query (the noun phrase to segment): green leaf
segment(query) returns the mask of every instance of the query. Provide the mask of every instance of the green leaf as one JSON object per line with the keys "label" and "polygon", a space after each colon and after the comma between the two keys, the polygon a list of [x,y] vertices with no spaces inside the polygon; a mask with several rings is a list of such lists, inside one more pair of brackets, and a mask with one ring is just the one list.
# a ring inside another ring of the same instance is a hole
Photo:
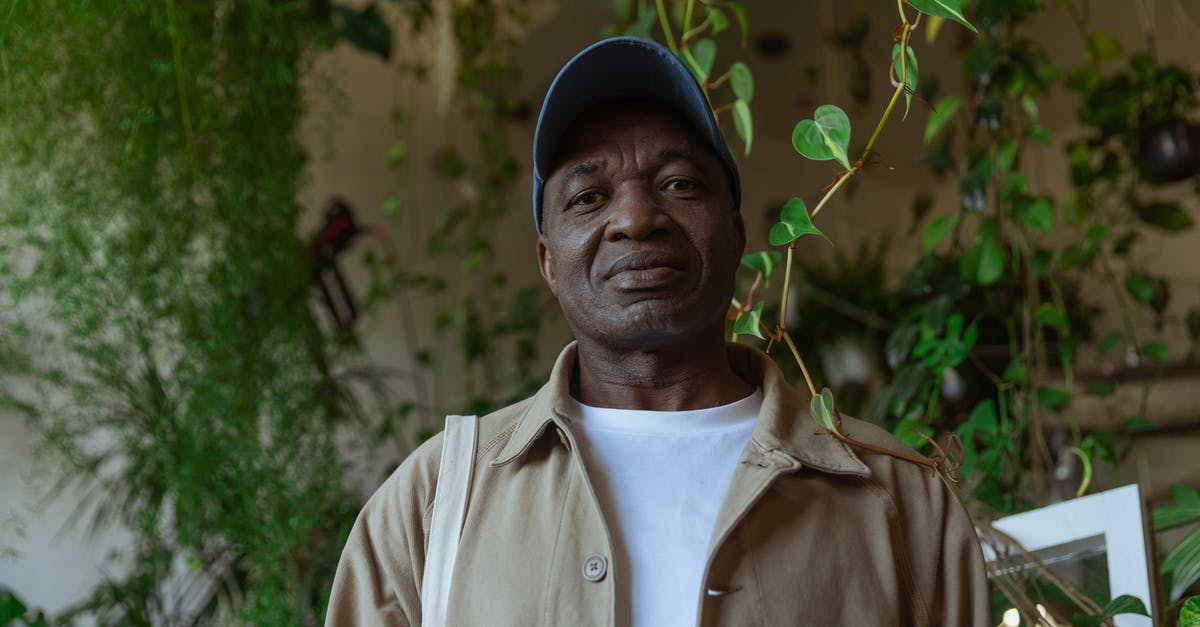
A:
{"label": "green leaf", "polygon": [[1037,400],[1040,405],[1056,413],[1060,413],[1070,405],[1072,397],[1071,393],[1065,390],[1050,386],[1040,386],[1037,390]]}
{"label": "green leaf", "polygon": [[769,281],[772,271],[782,260],[782,254],[777,251],[759,251],[759,252],[748,254],[742,257],[741,262],[744,266],[763,274],[764,283]]}
{"label": "green leaf", "polygon": [[1004,248],[994,241],[984,241],[980,243],[979,263],[975,278],[980,285],[989,285],[996,282],[1002,276],[1005,262]]}
{"label": "green leaf", "polygon": [[1053,232],[1053,224],[1054,216],[1052,207],[1049,201],[1044,198],[1039,198],[1023,206],[1018,214],[1018,218],[1023,226],[1035,230],[1048,234]]}
{"label": "green leaf", "polygon": [[1157,428],[1157,425],[1139,414],[1131,417],[1123,423],[1122,430],[1126,433],[1135,433],[1151,431]]}
{"label": "green leaf", "polygon": [[758,302],[748,311],[743,311],[736,320],[733,326],[733,332],[737,334],[747,334],[752,335],[761,339],[765,339],[761,332],[760,326],[761,314],[764,306],[764,302]]}
{"label": "green leaf", "polygon": [[371,3],[360,11],[344,5],[336,5],[334,8],[339,19],[337,33],[357,48],[365,52],[376,54],[385,60],[389,59],[392,45],[392,35],[391,30],[380,13],[375,3]]}
{"label": "green leaf", "polygon": [[1153,508],[1153,526],[1158,532],[1184,524],[1200,521],[1200,494],[1189,487],[1181,485],[1171,485],[1170,490],[1173,502]]}
{"label": "green leaf", "polygon": [[6,589],[0,589],[0,625],[7,625],[14,624],[16,620],[24,617],[27,611],[25,606],[13,593]]}
{"label": "green leaf", "polygon": [[847,154],[851,131],[849,119],[843,110],[836,106],[827,104],[817,108],[812,119],[801,120],[794,128],[792,136],[793,146],[799,153],[807,158],[818,161],[835,159],[847,170],[851,169]]}
{"label": "green leaf", "polygon": [[1179,599],[1186,590],[1200,578],[1200,527],[1193,530],[1168,552],[1161,563],[1159,572],[1163,574],[1170,574],[1170,587],[1168,595],[1168,603]]}
{"label": "green leaf", "polygon": [[696,74],[699,82],[704,83],[710,75],[715,59],[717,51],[716,43],[711,39],[706,38],[695,42],[688,50],[696,65],[692,69]]}
{"label": "green leaf", "polygon": [[1189,336],[1193,342],[1200,342],[1200,307],[1191,307],[1186,314],[1186,325],[1188,330]]}
{"label": "green leaf", "polygon": [[927,15],[946,18],[954,21],[977,33],[977,29],[967,21],[962,11],[962,0],[908,0],[908,4],[918,11]]}
{"label": "green leaf", "polygon": [[895,369],[908,358],[920,337],[920,327],[915,324],[906,324],[894,330],[888,338],[885,345],[885,359],[889,367]]}
{"label": "green leaf", "polygon": [[915,450],[920,450],[924,447],[928,446],[928,442],[918,434],[923,434],[930,437],[934,436],[934,431],[932,427],[916,419],[910,418],[905,418],[899,422],[893,430],[893,435],[906,445]]}
{"label": "green leaf", "polygon": [[1188,598],[1181,607],[1178,624],[1178,627],[1200,627],[1200,595]]}
{"label": "green leaf", "polygon": [[400,200],[398,196],[394,194],[389,194],[385,199],[382,208],[385,214],[394,216],[399,212],[400,206]]}
{"label": "green leaf", "polygon": [[906,120],[911,104],[912,95],[916,92],[918,79],[918,66],[916,56],[911,46],[906,46],[906,51],[903,68],[900,62],[900,43],[895,43],[892,50],[892,58],[893,72],[897,81],[901,80],[902,73],[905,86],[905,93],[906,103],[905,110],[902,120]]}
{"label": "green leaf", "polygon": [[840,434],[837,428],[834,410],[834,399],[832,391],[826,386],[819,395],[813,397],[810,406],[811,415],[819,424],[831,432]]}
{"label": "green leaf", "polygon": [[733,102],[732,112],[735,125],[735,130],[744,143],[744,154],[748,156],[750,154],[753,140],[753,123],[750,108],[745,100],[740,99]]}
{"label": "green leaf", "polygon": [[389,148],[385,159],[390,167],[397,167],[402,164],[406,157],[408,152],[406,143],[402,142],[398,142]]}
{"label": "green leaf", "polygon": [[728,20],[723,11],[713,5],[708,8],[707,19],[709,21],[714,37],[728,28]]}
{"label": "green leaf", "polygon": [[1143,343],[1142,352],[1153,361],[1158,364],[1164,363],[1168,356],[1168,349],[1165,343],[1154,341]]}
{"label": "green leaf", "polygon": [[1123,48],[1118,38],[1111,32],[1104,30],[1096,30],[1089,34],[1087,42],[1087,50],[1089,55],[1094,62],[1098,63],[1120,57],[1124,53]]}
{"label": "green leaf", "polygon": [[787,245],[804,235],[817,235],[829,242],[829,238],[812,224],[808,211],[801,198],[792,198],[782,207],[780,222],[771,227],[768,238],[771,245],[776,246]]}
{"label": "green leaf", "polygon": [[1135,203],[1132,208],[1136,216],[1145,223],[1170,232],[1180,232],[1191,228],[1194,223],[1191,217],[1176,203],[1155,202],[1148,204]]}
{"label": "green leaf", "polygon": [[928,119],[924,134],[924,143],[928,144],[945,126],[953,117],[960,107],[962,101],[957,97],[947,97],[938,101]]}
{"label": "green leaf", "polygon": [[1088,384],[1083,393],[1090,396],[1105,397],[1111,396],[1115,391],[1115,383],[1110,380],[1101,380]]}
{"label": "green leaf", "polygon": [[1068,327],[1068,321],[1066,316],[1062,309],[1050,303],[1043,303],[1036,309],[1034,317],[1037,321],[1046,326],[1065,331]]}
{"label": "green leaf", "polygon": [[639,13],[636,19],[625,30],[624,35],[646,39],[652,38],[653,28],[657,20],[657,12],[655,7],[652,5],[643,8]]}
{"label": "green leaf", "polygon": [[1103,360],[1108,353],[1122,341],[1123,336],[1120,332],[1114,331],[1106,335],[1097,348],[1097,358]]}
{"label": "green leaf", "polygon": [[1150,302],[1154,295],[1155,285],[1154,281],[1144,274],[1140,273],[1136,273],[1129,276],[1125,282],[1125,286],[1128,293],[1137,301],[1142,304],[1146,304]]}
{"label": "green leaf", "polygon": [[731,88],[737,99],[746,101],[748,103],[753,100],[754,88],[754,83],[753,76],[748,66],[741,62],[735,62],[730,69],[730,82]]}
{"label": "green leaf", "polygon": [[959,221],[959,215],[951,216],[937,216],[931,219],[926,226],[923,237],[923,249],[926,254],[929,254],[945,236],[951,232],[957,225]]}
{"label": "green leaf", "polygon": [[748,41],[749,27],[749,22],[744,7],[738,2],[731,2],[727,5],[734,13],[740,27],[742,38],[742,46],[745,46]]}

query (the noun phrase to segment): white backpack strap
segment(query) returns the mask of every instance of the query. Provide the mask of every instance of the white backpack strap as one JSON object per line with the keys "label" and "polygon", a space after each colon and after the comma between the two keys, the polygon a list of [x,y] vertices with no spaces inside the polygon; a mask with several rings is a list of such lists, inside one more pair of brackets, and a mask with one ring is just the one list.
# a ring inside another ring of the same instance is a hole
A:
{"label": "white backpack strap", "polygon": [[442,450],[431,520],[431,526],[421,589],[422,627],[443,627],[446,623],[451,580],[463,524],[470,481],[473,467],[477,434],[477,416],[448,415],[446,419]]}

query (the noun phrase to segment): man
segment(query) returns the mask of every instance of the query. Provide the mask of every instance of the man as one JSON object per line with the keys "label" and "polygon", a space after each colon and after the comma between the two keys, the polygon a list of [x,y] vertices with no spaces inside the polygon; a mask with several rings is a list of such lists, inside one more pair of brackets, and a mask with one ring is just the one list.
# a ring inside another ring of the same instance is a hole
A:
{"label": "man", "polygon": [[[562,69],[546,96],[534,141],[534,212],[539,266],[577,340],[562,352],[547,384],[534,397],[481,418],[458,550],[451,569],[447,625],[813,625],[982,625],[987,623],[987,591],[980,550],[966,513],[932,470],[891,456],[850,447],[818,429],[805,410],[808,404],[761,351],[724,342],[724,321],[745,239],[738,172],[698,84],[670,51],[645,40],[616,37],[583,50]],[[427,544],[442,447],[440,436],[416,450],[366,505],[349,539],[334,584],[327,624],[420,624]],[[890,435],[868,424],[847,418],[842,428],[860,442],[912,453]]]}

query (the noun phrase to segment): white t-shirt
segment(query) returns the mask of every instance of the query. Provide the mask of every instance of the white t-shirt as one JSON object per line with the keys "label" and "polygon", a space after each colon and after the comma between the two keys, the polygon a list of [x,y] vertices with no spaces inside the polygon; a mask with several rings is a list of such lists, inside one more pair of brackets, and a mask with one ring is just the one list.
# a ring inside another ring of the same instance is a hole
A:
{"label": "white t-shirt", "polygon": [[612,539],[617,605],[616,624],[637,627],[695,626],[708,548],[715,522],[737,464],[751,436],[762,402],[762,390],[736,402],[715,408],[686,411],[656,411],[595,408],[571,400],[571,413],[579,426],[578,443]]}

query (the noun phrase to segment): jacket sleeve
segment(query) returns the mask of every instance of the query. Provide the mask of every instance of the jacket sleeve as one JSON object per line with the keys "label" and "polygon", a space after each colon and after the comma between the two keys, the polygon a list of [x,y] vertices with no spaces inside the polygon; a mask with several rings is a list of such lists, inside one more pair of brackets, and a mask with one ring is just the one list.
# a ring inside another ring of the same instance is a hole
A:
{"label": "jacket sleeve", "polygon": [[940,548],[936,548],[930,553],[937,556],[940,563],[931,565],[930,572],[938,573],[928,605],[931,623],[946,627],[990,625],[989,587],[981,546],[973,524],[967,512],[950,487],[945,486],[935,474],[932,479],[941,495],[941,521]]}
{"label": "jacket sleeve", "polygon": [[360,512],[341,555],[333,583],[325,621],[326,627],[391,626],[419,626],[421,621],[420,592],[424,562],[429,506],[432,501],[441,448],[439,435],[424,443],[385,481]]}

